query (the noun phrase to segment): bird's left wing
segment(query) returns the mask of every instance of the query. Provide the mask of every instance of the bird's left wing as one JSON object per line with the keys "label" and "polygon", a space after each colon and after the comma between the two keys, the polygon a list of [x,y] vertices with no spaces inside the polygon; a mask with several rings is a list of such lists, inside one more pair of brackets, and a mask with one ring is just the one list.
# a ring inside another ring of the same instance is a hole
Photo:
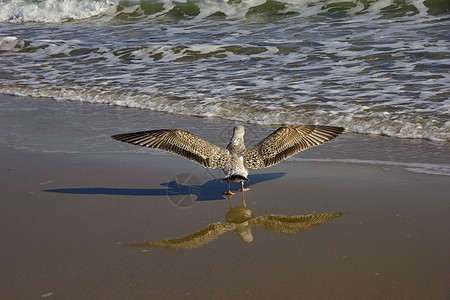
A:
{"label": "bird's left wing", "polygon": [[124,142],[144,147],[153,148],[168,151],[193,161],[209,168],[223,168],[229,157],[229,151],[221,148],[185,130],[173,129],[163,129],[161,130],[157,130],[120,134],[111,136],[111,138]]}

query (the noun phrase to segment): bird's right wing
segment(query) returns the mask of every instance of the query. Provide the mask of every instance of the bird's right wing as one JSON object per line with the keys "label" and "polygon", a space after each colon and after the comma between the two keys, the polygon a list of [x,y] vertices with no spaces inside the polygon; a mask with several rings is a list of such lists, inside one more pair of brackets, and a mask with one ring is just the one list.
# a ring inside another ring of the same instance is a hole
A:
{"label": "bird's right wing", "polygon": [[316,125],[290,125],[286,126],[282,126],[257,144],[246,150],[244,157],[244,165],[248,168],[256,169],[259,168],[264,168],[276,164],[289,157],[301,151],[311,147],[320,145],[337,137],[340,133],[344,132],[344,128],[340,127],[336,127]]}
{"label": "bird's right wing", "polygon": [[164,129],[160,130],[155,130],[121,134],[110,136],[114,139],[124,142],[144,147],[153,148],[168,151],[193,161],[209,168],[223,168],[228,160],[230,155],[228,150],[219,147],[185,130],[173,129]]}

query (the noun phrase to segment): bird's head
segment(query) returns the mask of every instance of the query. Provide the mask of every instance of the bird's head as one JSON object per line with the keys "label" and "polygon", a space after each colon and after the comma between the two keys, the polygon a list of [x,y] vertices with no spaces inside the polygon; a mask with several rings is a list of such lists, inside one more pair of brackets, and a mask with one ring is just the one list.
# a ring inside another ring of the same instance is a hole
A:
{"label": "bird's head", "polygon": [[245,130],[244,126],[238,126],[234,127],[233,135],[234,137],[238,137],[243,138],[244,134],[245,134]]}

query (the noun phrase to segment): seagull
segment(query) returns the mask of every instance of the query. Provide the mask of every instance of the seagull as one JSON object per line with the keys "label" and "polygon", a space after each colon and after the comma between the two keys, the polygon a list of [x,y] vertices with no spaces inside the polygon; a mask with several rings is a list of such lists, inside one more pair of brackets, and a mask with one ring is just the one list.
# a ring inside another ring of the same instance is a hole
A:
{"label": "seagull", "polygon": [[163,129],[120,134],[110,136],[115,140],[139,146],[167,151],[191,160],[207,168],[221,168],[226,175],[221,182],[228,182],[228,190],[225,195],[234,195],[230,190],[230,182],[241,182],[241,191],[244,192],[244,181],[249,181],[247,177],[250,169],[256,169],[270,167],[293,155],[308,148],[321,145],[333,139],[344,132],[345,128],[339,127],[316,125],[286,125],[279,128],[256,144],[247,149],[244,142],[245,127],[241,126],[234,127],[233,134],[227,147],[223,149],[185,130],[179,129]]}

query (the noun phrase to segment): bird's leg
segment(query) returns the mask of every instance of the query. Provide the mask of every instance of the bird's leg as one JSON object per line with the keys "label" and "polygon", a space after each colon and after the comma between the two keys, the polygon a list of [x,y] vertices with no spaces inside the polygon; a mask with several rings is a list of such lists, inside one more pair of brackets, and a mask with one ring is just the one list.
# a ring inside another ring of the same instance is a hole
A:
{"label": "bird's leg", "polygon": [[230,196],[234,195],[236,193],[231,192],[230,187],[230,180],[228,180],[228,191],[224,193],[225,195]]}
{"label": "bird's leg", "polygon": [[244,192],[242,192],[242,202],[243,206],[247,207],[246,206],[244,195]]}
{"label": "bird's leg", "polygon": [[245,192],[243,191],[248,191],[251,189],[249,188],[244,188],[244,181],[241,181],[241,187],[240,191]]}

